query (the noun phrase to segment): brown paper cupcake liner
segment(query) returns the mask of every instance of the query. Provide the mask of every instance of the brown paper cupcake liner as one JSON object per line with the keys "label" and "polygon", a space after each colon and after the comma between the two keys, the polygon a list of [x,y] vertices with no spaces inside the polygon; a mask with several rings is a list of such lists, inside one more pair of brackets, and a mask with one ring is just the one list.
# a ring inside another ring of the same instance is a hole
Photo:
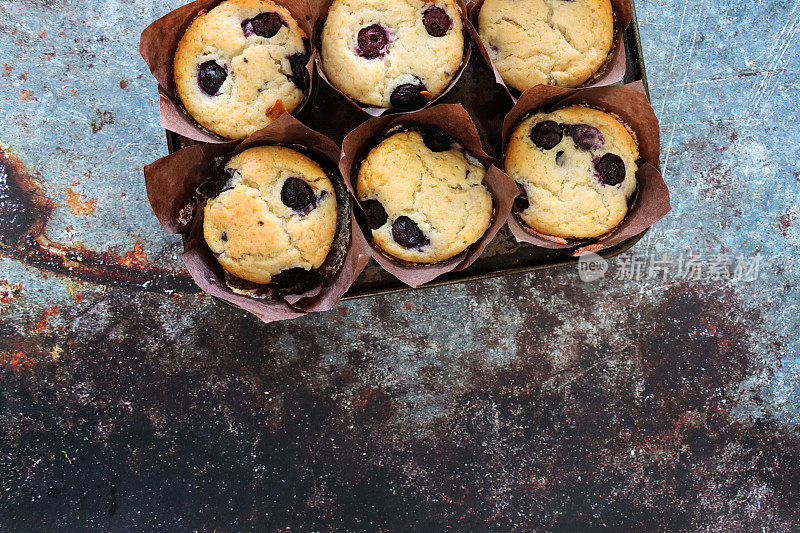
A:
{"label": "brown paper cupcake liner", "polygon": [[411,264],[388,256],[368,238],[362,235],[373,258],[387,271],[409,286],[416,287],[429,282],[446,273],[465,269],[477,259],[505,223],[510,213],[512,203],[518,192],[517,185],[492,164],[495,160],[484,152],[477,130],[469,115],[460,104],[441,104],[430,108],[407,114],[378,117],[367,120],[345,137],[342,147],[342,153],[339,165],[344,181],[354,198],[356,197],[353,181],[357,177],[358,166],[369,150],[390,130],[398,126],[426,126],[438,128],[457,140],[469,152],[478,158],[488,168],[483,181],[493,198],[494,213],[490,226],[484,235],[464,252],[448,260],[434,264]]}
{"label": "brown paper cupcake liner", "polygon": [[[630,0],[611,0],[615,23],[615,37],[611,52],[606,62],[588,81],[582,84],[580,88],[586,88],[613,85],[623,81],[626,70],[626,52],[622,35],[632,20],[633,8]],[[468,27],[481,55],[493,71],[497,83],[503,86],[515,104],[521,95],[520,91],[510,87],[506,84],[493,62],[480,37],[478,30],[478,15],[485,0],[475,0],[468,6],[467,19]]]}
{"label": "brown paper cupcake liner", "polygon": [[[618,117],[636,134],[641,162],[636,174],[638,186],[632,205],[622,223],[610,235],[600,239],[566,240],[562,238],[544,235],[529,228],[512,212],[508,219],[508,226],[518,241],[549,249],[560,249],[575,254],[594,252],[614,246],[641,233],[663,218],[671,209],[669,190],[659,170],[660,136],[658,120],[645,92],[643,83],[639,81],[628,85],[597,87],[581,89],[569,89],[540,85],[526,91],[506,117],[503,124],[503,155],[516,126],[533,112],[540,110],[548,111],[570,105],[585,105],[612,113]],[[504,173],[504,178],[516,186],[514,181]]]}
{"label": "brown paper cupcake liner", "polygon": [[[321,55],[321,36],[329,8],[334,0],[308,0],[312,10],[313,30],[313,37],[312,41],[314,49],[318,51],[315,57],[316,71],[319,77],[336,92],[341,95],[353,105],[372,117],[377,117],[391,114],[396,115],[412,113],[420,110],[404,111],[399,109],[368,106],[355,100],[343,92],[328,79],[324,71]],[[472,49],[470,42],[470,36],[469,25],[466,19],[467,8],[463,0],[455,0],[461,10],[464,38],[464,51],[461,65],[448,86],[440,95],[426,103],[426,105],[419,110],[426,109],[434,105],[451,91],[461,77],[471,57]]]}
{"label": "brown paper cupcake liner", "polygon": [[336,175],[331,176],[336,192],[339,207],[337,233],[334,243],[322,269],[322,283],[318,289],[304,294],[281,297],[269,293],[264,297],[257,297],[232,288],[224,271],[205,242],[202,230],[202,204],[206,198],[198,191],[215,174],[220,163],[249,148],[265,145],[282,145],[304,152],[335,173],[341,151],[335,143],[323,135],[310,129],[287,113],[265,128],[243,140],[216,144],[196,144],[180,150],[145,167],[144,172],[148,198],[153,210],[163,227],[184,237],[183,259],[190,274],[199,286],[207,293],[254,314],[266,323],[301,316],[309,312],[329,310],[334,307],[362,271],[369,259],[370,251],[352,212],[352,200],[342,179]]}
{"label": "brown paper cupcake liner", "polygon": [[[163,128],[193,140],[210,143],[223,143],[230,140],[222,137],[204,128],[185,110],[177,93],[174,78],[174,58],[179,43],[187,29],[198,15],[215,7],[225,0],[196,0],[167,14],[154,22],[143,31],[140,40],[140,53],[159,84],[161,124]],[[300,27],[308,37],[309,56],[306,66],[307,76],[304,100],[292,114],[298,114],[308,102],[312,93],[314,80],[314,69],[316,53],[311,39],[312,35],[311,13],[308,4],[305,0],[272,0],[277,4],[289,10]],[[276,118],[284,112],[277,106],[273,112]]]}

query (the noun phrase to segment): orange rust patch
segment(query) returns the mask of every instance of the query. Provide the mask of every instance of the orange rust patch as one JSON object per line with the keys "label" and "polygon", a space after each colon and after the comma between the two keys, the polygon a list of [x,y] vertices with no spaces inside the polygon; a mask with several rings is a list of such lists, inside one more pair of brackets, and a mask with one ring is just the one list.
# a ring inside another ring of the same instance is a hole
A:
{"label": "orange rust patch", "polygon": [[22,284],[19,283],[11,284],[6,280],[0,280],[0,302],[5,304],[9,303],[14,299],[22,295]]}
{"label": "orange rust patch", "polygon": [[34,96],[34,92],[26,89],[23,89],[21,93],[20,101],[37,100],[39,99]]}
{"label": "orange rust patch", "polygon": [[11,66],[6,63],[4,63],[3,69],[4,67],[4,71],[2,74],[3,77],[7,77],[11,75],[10,74],[14,67]]}
{"label": "orange rust patch", "polygon": [[84,297],[79,291],[83,284],[81,283],[70,283],[67,287],[68,293],[75,303],[80,303],[84,301]]}
{"label": "orange rust patch", "polygon": [[53,316],[57,315],[58,311],[58,307],[55,305],[50,308],[42,312],[40,319],[34,324],[33,328],[34,332],[39,333],[43,331],[48,328],[50,320]]}
{"label": "orange rust patch", "polygon": [[147,257],[143,250],[143,244],[141,241],[137,241],[133,251],[129,252],[123,256],[120,262],[126,266],[144,266],[147,262]]}
{"label": "orange rust patch", "polygon": [[78,215],[92,215],[96,210],[97,204],[97,200],[93,199],[87,199],[86,194],[76,192],[71,188],[67,188],[67,205],[72,213]]}
{"label": "orange rust patch", "polygon": [[31,368],[36,361],[20,351],[14,353],[8,352],[0,352],[0,364],[17,372],[20,372]]}

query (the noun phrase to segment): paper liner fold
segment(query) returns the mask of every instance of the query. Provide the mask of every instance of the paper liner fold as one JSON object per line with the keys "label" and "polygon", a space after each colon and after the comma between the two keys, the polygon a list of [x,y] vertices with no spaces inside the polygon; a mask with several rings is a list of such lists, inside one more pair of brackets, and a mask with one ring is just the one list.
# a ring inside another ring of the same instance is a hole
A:
{"label": "paper liner fold", "polygon": [[[229,140],[205,129],[190,116],[181,103],[174,81],[174,58],[179,42],[195,18],[202,12],[213,8],[225,0],[197,0],[174,10],[154,22],[143,31],[140,38],[140,53],[159,85],[161,124],[163,128],[193,140],[210,143],[223,143]],[[289,11],[308,38],[309,56],[306,68],[308,75],[304,91],[305,97],[293,114],[298,114],[308,102],[313,89],[314,76],[313,72],[316,55],[312,40],[311,12],[308,3],[304,0],[271,0]]]}
{"label": "paper liner fold", "polygon": [[463,0],[455,0],[461,11],[463,28],[464,48],[462,63],[446,89],[438,96],[427,102],[425,106],[417,110],[406,111],[401,109],[377,107],[362,104],[343,92],[328,79],[324,71],[321,53],[321,36],[329,8],[334,0],[309,0],[313,24],[313,33],[312,44],[317,53],[315,58],[316,72],[320,78],[336,92],[341,95],[358,109],[373,117],[388,115],[399,115],[411,113],[428,108],[434,105],[451,91],[461,77],[471,57],[472,49],[470,42],[470,32],[468,22],[466,18],[467,8]]}
{"label": "paper liner fold", "polygon": [[387,131],[398,126],[428,126],[440,129],[459,141],[464,148],[479,159],[487,168],[483,182],[492,195],[494,212],[490,226],[484,235],[464,252],[446,261],[434,264],[414,265],[388,256],[368,238],[362,235],[372,257],[387,271],[409,286],[416,287],[429,282],[446,273],[465,269],[477,259],[507,220],[514,199],[518,193],[517,185],[492,164],[495,160],[484,152],[477,130],[469,115],[460,104],[442,104],[426,109],[402,115],[388,115],[367,120],[344,138],[339,167],[346,185],[355,198],[354,182],[361,161]]}
{"label": "paper liner fold", "polygon": [[[630,25],[633,15],[633,7],[630,0],[611,0],[615,21],[614,27],[615,31],[614,41],[609,57],[603,66],[586,82],[580,88],[595,87],[613,85],[623,81],[626,70],[626,52],[623,37],[625,29]],[[468,27],[481,55],[491,68],[495,76],[496,82],[503,87],[512,99],[516,103],[520,96],[521,92],[507,85],[494,64],[480,37],[478,30],[478,15],[485,0],[475,0],[468,6],[467,17]]]}
{"label": "paper liner fold", "polygon": [[321,287],[306,294],[284,297],[258,298],[235,293],[226,283],[224,271],[209,249],[203,237],[202,226],[202,197],[196,191],[207,179],[215,176],[218,165],[236,154],[256,146],[277,144],[300,150],[316,160],[331,173],[337,171],[340,149],[335,143],[323,135],[310,129],[288,114],[284,114],[267,127],[243,140],[216,144],[194,145],[171,154],[145,167],[144,172],[148,198],[159,221],[169,231],[184,236],[184,261],[191,276],[205,292],[252,313],[266,323],[301,316],[309,312],[329,310],[339,301],[367,264],[370,252],[352,213],[352,202],[344,183],[338,175],[331,175],[336,190],[339,219],[337,235],[325,264],[320,271],[325,271]]}
{"label": "paper liner fold", "polygon": [[[659,124],[654,111],[647,98],[643,83],[639,81],[625,86],[609,86],[580,89],[569,89],[540,85],[526,91],[506,117],[503,124],[503,155],[516,126],[534,111],[549,111],[570,105],[585,105],[612,113],[620,118],[636,135],[640,154],[640,165],[636,174],[638,186],[633,203],[622,223],[607,237],[599,239],[567,240],[538,233],[529,228],[513,212],[508,218],[508,226],[518,241],[549,249],[572,249],[573,253],[596,251],[609,248],[641,233],[664,217],[671,210],[670,197],[668,188],[659,170],[660,144]],[[514,180],[504,173],[503,178],[515,186]]]}

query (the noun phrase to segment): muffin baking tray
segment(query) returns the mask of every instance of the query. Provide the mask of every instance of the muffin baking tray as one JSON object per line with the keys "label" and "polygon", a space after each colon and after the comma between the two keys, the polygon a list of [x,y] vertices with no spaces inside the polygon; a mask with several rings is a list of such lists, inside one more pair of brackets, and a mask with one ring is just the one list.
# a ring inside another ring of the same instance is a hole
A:
{"label": "muffin baking tray", "polygon": [[[501,149],[501,131],[503,119],[513,105],[503,87],[495,83],[494,75],[479,53],[473,53],[469,63],[457,84],[439,103],[460,103],[468,110],[482,138],[486,152],[498,157]],[[568,256],[562,251],[539,248],[525,244],[518,244],[507,228],[503,228],[481,257],[473,264],[464,270],[443,275],[425,286],[438,286],[518,273],[576,263],[578,258]],[[317,83],[308,105],[296,117],[307,125],[321,132],[340,144],[345,135],[369,117],[324,83]],[[344,297],[348,299],[402,291],[412,289],[371,262]],[[624,84],[642,80],[647,91],[647,81],[635,10],[633,19],[624,36],[627,60]],[[646,232],[598,253],[603,257],[610,258],[631,248]],[[195,142],[168,131],[166,135],[170,153]]]}

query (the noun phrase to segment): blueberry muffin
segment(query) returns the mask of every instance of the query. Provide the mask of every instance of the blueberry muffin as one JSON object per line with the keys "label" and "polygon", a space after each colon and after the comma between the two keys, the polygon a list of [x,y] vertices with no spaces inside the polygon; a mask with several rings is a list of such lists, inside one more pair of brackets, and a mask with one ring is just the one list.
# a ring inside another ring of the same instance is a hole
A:
{"label": "blueberry muffin", "polygon": [[326,259],[335,235],[337,223],[337,202],[333,185],[322,168],[306,156],[288,148],[276,146],[263,146],[249,149],[231,158],[224,168],[229,179],[221,192],[205,204],[203,227],[205,240],[219,262],[228,273],[251,282],[265,285],[274,281],[278,275],[318,269]]}
{"label": "blueberry muffin", "polygon": [[478,28],[480,37],[495,66],[507,85],[519,91],[524,91],[538,84],[546,84],[567,87],[578,87],[591,78],[606,62],[614,42],[614,17],[610,0],[486,0],[478,14]]}
{"label": "blueberry muffin", "polygon": [[351,98],[366,105],[387,108],[416,109],[424,106],[427,101],[443,93],[460,67],[463,58],[464,42],[461,11],[455,0],[335,0],[330,7],[322,34],[322,56],[324,72],[332,83]]}
{"label": "blueberry muffin", "polygon": [[202,13],[194,20],[179,43],[174,61],[175,81],[179,98],[188,112],[205,129],[227,138],[240,139],[267,126],[285,110],[291,113],[297,109],[304,99],[306,75],[305,67],[308,57],[307,36],[292,17],[289,11],[269,0],[226,0],[208,12]]}
{"label": "blueberry muffin", "polygon": [[486,170],[479,161],[463,150],[457,142],[438,130],[427,129],[420,131],[399,131],[389,136],[370,151],[360,166],[356,184],[357,197],[364,212],[375,243],[384,251],[395,258],[414,263],[434,263],[446,260],[462,252],[481,238],[490,225],[493,213],[493,200],[482,181]]}
{"label": "blueberry muffin", "polygon": [[613,231],[623,220],[628,210],[628,202],[637,187],[636,176],[639,154],[635,135],[619,120],[606,112],[582,106],[570,106],[548,113],[537,113],[523,121],[514,132],[508,146],[505,158],[505,168],[508,175],[517,182],[521,193],[515,202],[515,208],[524,223],[537,232],[567,239],[576,239],[601,237]]}

